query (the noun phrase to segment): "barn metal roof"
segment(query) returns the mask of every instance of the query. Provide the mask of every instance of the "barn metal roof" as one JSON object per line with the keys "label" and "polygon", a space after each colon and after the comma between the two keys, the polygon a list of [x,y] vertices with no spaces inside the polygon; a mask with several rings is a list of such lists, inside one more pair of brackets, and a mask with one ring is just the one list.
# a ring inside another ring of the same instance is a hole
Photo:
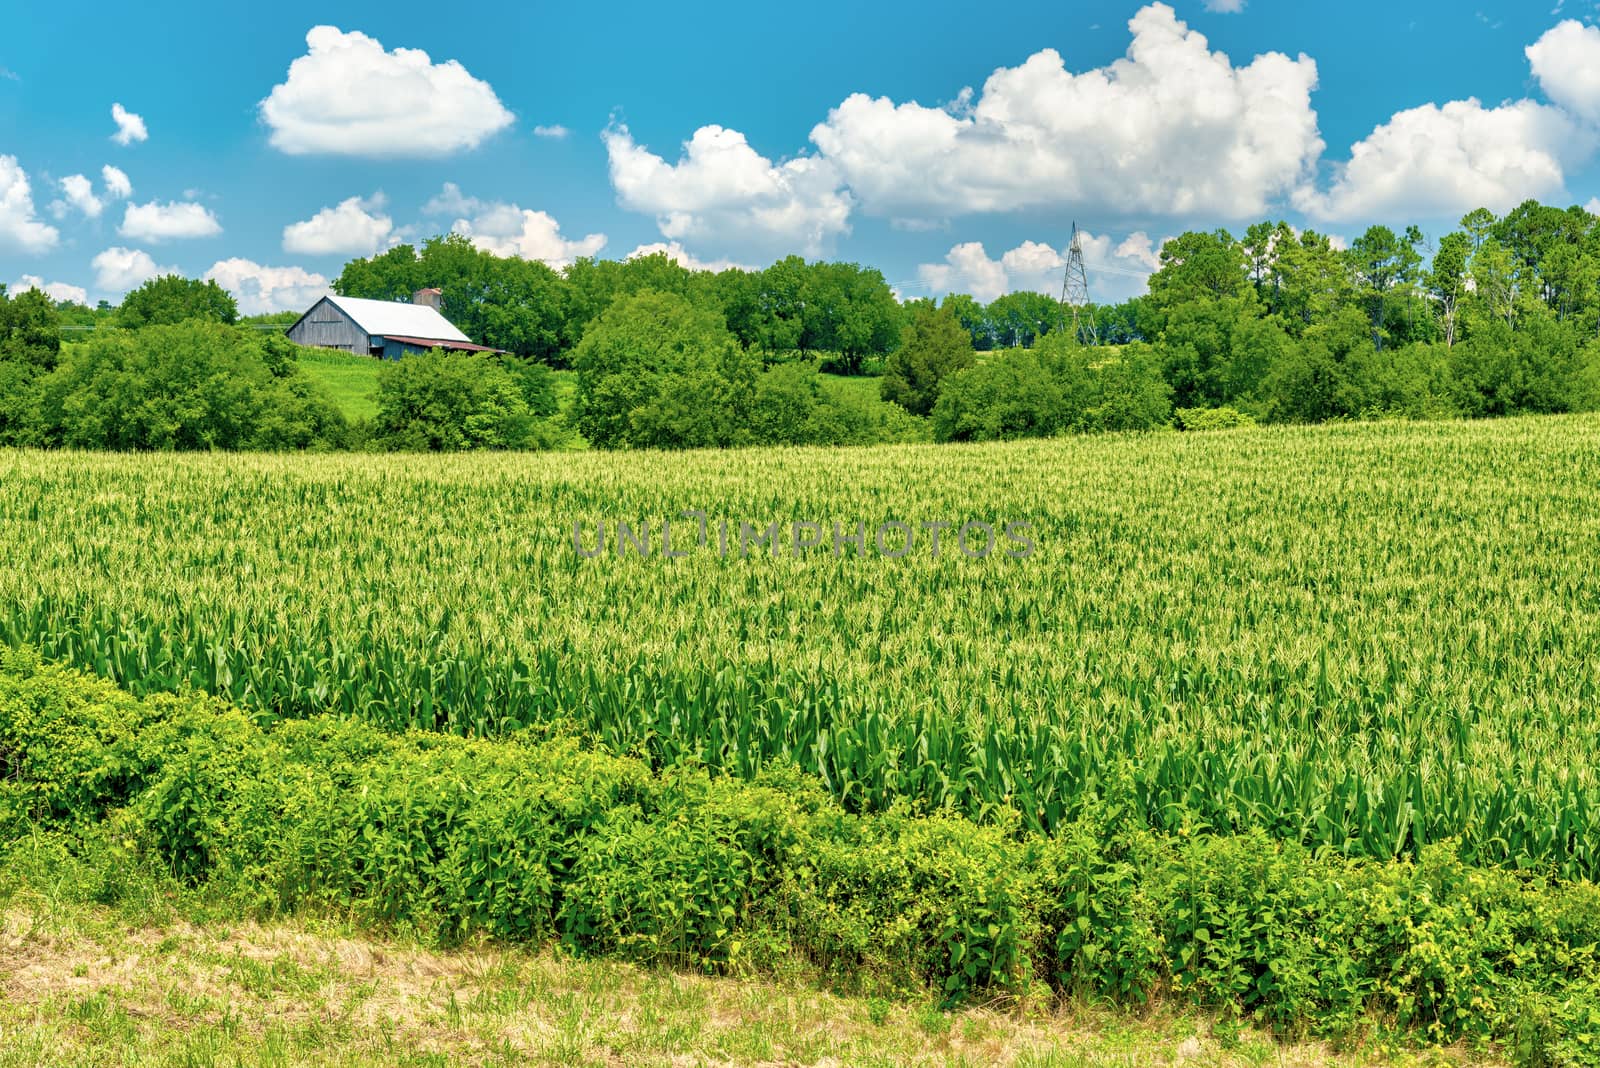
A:
{"label": "barn metal roof", "polygon": [[366,333],[373,335],[432,341],[436,340],[470,344],[470,339],[436,310],[424,305],[330,295],[326,299],[341,309]]}

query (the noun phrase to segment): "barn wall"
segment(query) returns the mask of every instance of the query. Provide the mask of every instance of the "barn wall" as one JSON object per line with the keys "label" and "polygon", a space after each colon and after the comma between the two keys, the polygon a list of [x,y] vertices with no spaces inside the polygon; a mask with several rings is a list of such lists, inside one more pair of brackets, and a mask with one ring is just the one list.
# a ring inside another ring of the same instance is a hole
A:
{"label": "barn wall", "polygon": [[287,336],[295,343],[308,346],[336,349],[368,356],[371,341],[366,333],[338,307],[324,299],[290,329]]}
{"label": "barn wall", "polygon": [[388,339],[374,339],[383,341],[383,358],[393,360],[407,356],[421,354],[432,350],[430,348]]}

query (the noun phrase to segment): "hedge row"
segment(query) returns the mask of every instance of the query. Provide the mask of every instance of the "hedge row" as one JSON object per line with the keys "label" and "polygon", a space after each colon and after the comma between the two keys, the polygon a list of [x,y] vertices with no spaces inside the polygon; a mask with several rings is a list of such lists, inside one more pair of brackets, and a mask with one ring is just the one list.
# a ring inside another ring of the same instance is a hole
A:
{"label": "hedge row", "polygon": [[1131,1003],[1174,998],[1253,1017],[1285,1032],[1336,1034],[1375,1024],[1408,1028],[1427,1041],[1495,1040],[1525,1063],[1595,1063],[1600,1033],[1600,892],[1593,886],[1463,865],[1447,848],[1432,848],[1419,863],[1357,861],[1259,837],[1160,836],[1105,808],[1047,838],[938,813],[847,814],[805,775],[779,766],[746,783],[685,766],[654,774],[644,762],[600,754],[564,737],[469,740],[429,733],[389,734],[360,722],[321,717],[260,728],[245,714],[201,695],[134,697],[92,677],[9,652],[0,667],[0,824],[115,841],[257,914],[330,909],[451,939],[480,934],[513,941],[561,940],[583,951],[710,970],[765,967],[800,958],[850,989],[933,987],[952,1003],[975,995],[1057,993]]}

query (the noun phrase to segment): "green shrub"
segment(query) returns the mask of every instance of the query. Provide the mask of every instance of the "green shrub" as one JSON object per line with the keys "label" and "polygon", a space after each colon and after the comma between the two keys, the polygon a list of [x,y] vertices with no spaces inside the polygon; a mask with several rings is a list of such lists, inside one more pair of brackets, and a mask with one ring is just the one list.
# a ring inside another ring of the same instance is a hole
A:
{"label": "green shrub", "polygon": [[969,332],[961,324],[952,310],[935,308],[930,305],[917,305],[911,309],[910,322],[905,326],[899,348],[888,356],[880,386],[882,399],[897,404],[915,415],[928,415],[933,411],[941,391],[941,384],[947,377],[973,366],[975,358]]}
{"label": "green shrub", "polygon": [[719,447],[749,443],[751,436],[751,411],[760,364],[737,345],[720,314],[672,293],[647,291],[617,300],[590,324],[572,356],[578,379],[574,415],[577,427],[595,448],[674,448]]}
{"label": "green shrub", "polygon": [[1213,408],[1181,408],[1174,411],[1174,421],[1179,429],[1190,431],[1203,431],[1231,429],[1255,426],[1256,422],[1254,418],[1230,406]]}
{"label": "green shrub", "polygon": [[592,753],[570,739],[477,740],[425,733],[389,734],[360,721],[315,717],[262,729],[245,715],[199,695],[134,698],[102,682],[13,653],[0,666],[0,777],[11,818],[88,854],[93,894],[146,893],[135,874],[153,865],[259,915],[316,907],[450,941],[480,935],[509,940],[562,939],[575,949],[717,972],[802,959],[840,984],[870,991],[931,989],[946,1003],[1033,990],[1040,981],[1063,993],[1134,1005],[1165,996],[1286,1030],[1338,1035],[1371,1025],[1398,1026],[1431,1043],[1500,1042],[1523,1063],[1591,1064],[1600,1011],[1600,888],[1466,864],[1450,841],[1428,846],[1418,860],[1360,861],[1270,838],[1263,830],[1243,835],[1161,835],[1142,827],[1131,805],[1112,811],[1093,801],[1049,838],[1022,830],[1017,814],[984,826],[948,813],[848,813],[815,781],[782,762],[745,783],[685,763],[653,774],[641,761]]}
{"label": "green shrub", "polygon": [[115,450],[267,450],[329,448],[345,443],[345,421],[334,403],[291,362],[286,362],[281,344],[226,325],[193,319],[170,325],[155,325],[136,330],[98,331],[84,343],[66,347],[55,370],[37,381],[29,444]]}
{"label": "green shrub", "polygon": [[933,434],[936,441],[980,441],[1049,436],[1062,428],[1067,417],[1063,393],[1036,351],[1013,348],[993,355],[983,363],[950,374],[945,380],[932,414]]}
{"label": "green shrub", "polygon": [[379,371],[377,393],[378,412],[373,425],[374,440],[380,447],[401,451],[451,451],[548,447],[551,442],[529,404],[530,395],[543,408],[549,408],[539,388],[549,389],[537,372],[513,373],[488,356],[469,352],[448,352],[436,349],[388,363]]}

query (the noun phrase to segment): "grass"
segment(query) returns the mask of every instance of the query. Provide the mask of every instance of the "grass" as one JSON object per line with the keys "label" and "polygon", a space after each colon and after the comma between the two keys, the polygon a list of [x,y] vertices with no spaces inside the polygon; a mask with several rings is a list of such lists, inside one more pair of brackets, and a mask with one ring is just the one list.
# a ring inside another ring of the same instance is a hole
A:
{"label": "grass", "polygon": [[370,420],[377,414],[376,391],[378,374],[383,362],[376,358],[328,350],[304,349],[298,355],[298,364],[310,378],[325,388],[349,421]]}
{"label": "grass", "polygon": [[[378,373],[383,363],[379,359],[323,349],[303,349],[298,356],[299,365],[309,377],[326,388],[348,421],[371,420],[377,413],[375,393]],[[859,396],[863,400],[875,402],[879,399],[879,379],[875,376],[842,376],[825,374],[820,377],[838,392]],[[564,414],[572,410],[577,388],[577,373],[569,368],[552,371],[552,379],[559,411]]]}
{"label": "grass", "polygon": [[0,1065],[300,1065],[593,1064],[996,1065],[1128,1068],[1138,1065],[1281,1066],[1492,1063],[1458,1049],[1415,1053],[1379,1044],[1342,1052],[1320,1043],[1284,1043],[1226,1020],[1154,1009],[1139,1015],[1051,1004],[942,1011],[928,1003],[838,997],[798,982],[708,978],[484,944],[444,952],[338,925],[306,920],[267,924],[184,919],[180,910],[156,907],[157,917],[60,900],[29,886],[11,886],[0,914]]}
{"label": "grass", "polygon": [[873,403],[881,401],[881,377],[874,375],[849,376],[824,373],[819,375],[819,379],[829,388],[841,395],[853,397],[859,401]]}

